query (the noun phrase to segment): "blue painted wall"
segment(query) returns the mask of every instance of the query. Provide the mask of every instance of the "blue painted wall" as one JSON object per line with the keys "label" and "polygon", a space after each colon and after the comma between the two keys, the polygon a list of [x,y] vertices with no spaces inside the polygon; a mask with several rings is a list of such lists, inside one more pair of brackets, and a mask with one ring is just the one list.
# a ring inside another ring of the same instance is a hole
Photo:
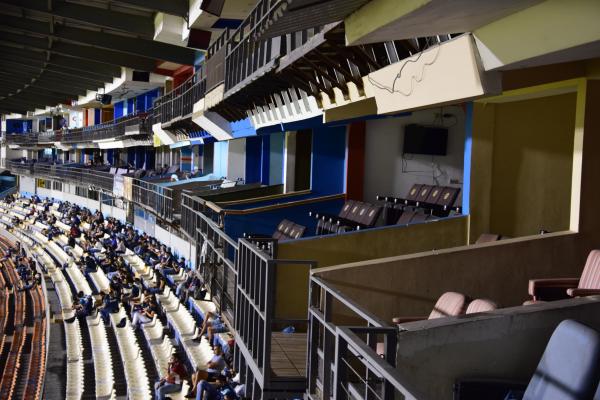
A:
{"label": "blue painted wall", "polygon": [[121,101],[114,104],[114,119],[116,119],[121,117],[126,114],[124,112],[124,108],[125,104],[124,101]]}
{"label": "blue painted wall", "polygon": [[160,89],[154,89],[136,97],[136,111],[143,112],[151,108],[152,108],[154,99],[158,97],[160,93]]}
{"label": "blue painted wall", "polygon": [[224,227],[226,233],[235,240],[243,236],[244,233],[251,233],[269,235],[273,234],[277,226],[283,219],[287,219],[293,222],[306,227],[307,229],[304,236],[314,236],[316,227],[316,220],[308,215],[309,211],[317,211],[330,214],[338,214],[343,204],[343,200],[339,199],[315,203],[250,214],[240,215],[226,215]]}
{"label": "blue painted wall", "polygon": [[470,213],[470,189],[471,167],[472,145],[473,112],[473,102],[466,103],[465,137],[463,173],[462,202],[462,208],[463,206],[462,214],[466,215]]}
{"label": "blue painted wall", "polygon": [[127,115],[133,114],[136,112],[135,107],[135,98],[131,98],[127,100]]}
{"label": "blue painted wall", "polygon": [[101,122],[101,110],[99,109],[94,109],[94,125],[102,123]]}
{"label": "blue painted wall", "polygon": [[262,149],[262,137],[248,137],[246,140],[246,160],[245,173],[246,171],[245,181],[247,184],[261,182],[262,169],[262,165],[261,161],[262,155],[261,153]]}
{"label": "blue painted wall", "polygon": [[311,188],[314,193],[320,195],[338,194],[344,192],[345,175],[346,139],[346,126],[328,127],[323,127],[313,128],[311,183]]}
{"label": "blue painted wall", "polygon": [[10,134],[15,133],[22,133],[31,132],[33,125],[33,120],[17,119],[6,119],[6,132]]}
{"label": "blue painted wall", "polygon": [[227,175],[228,148],[228,142],[224,141],[225,142],[214,142],[214,154],[213,175],[220,177],[226,177]]}

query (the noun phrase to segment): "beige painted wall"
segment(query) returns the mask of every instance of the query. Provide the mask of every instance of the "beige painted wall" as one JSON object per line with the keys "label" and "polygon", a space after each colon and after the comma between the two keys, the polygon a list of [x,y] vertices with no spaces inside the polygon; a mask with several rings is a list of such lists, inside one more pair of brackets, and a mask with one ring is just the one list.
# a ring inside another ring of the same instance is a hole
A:
{"label": "beige painted wall", "polygon": [[[428,223],[411,225],[406,227],[391,227],[374,230],[367,230],[350,234],[322,237],[308,238],[304,240],[286,242],[279,244],[277,258],[281,260],[316,260],[319,267],[380,258],[395,255],[408,254],[430,250],[460,246],[466,244],[468,217],[458,217]],[[306,318],[308,299],[308,277],[311,270],[306,266],[281,264],[277,266],[275,314],[279,318]]]}
{"label": "beige painted wall", "polygon": [[395,226],[373,230],[367,230],[341,235],[308,238],[303,240],[281,243],[278,247],[278,259],[314,260],[318,262],[318,267],[324,267],[346,263],[414,253],[436,249],[442,249],[464,245],[466,241],[468,218],[464,217],[457,217],[403,227]]}
{"label": "beige painted wall", "polygon": [[494,122],[491,200],[490,209],[490,232],[498,233],[514,237],[536,234],[543,229],[550,231],[560,231],[569,229],[569,221],[573,144],[575,121],[576,93],[560,95],[530,100],[496,104]]}

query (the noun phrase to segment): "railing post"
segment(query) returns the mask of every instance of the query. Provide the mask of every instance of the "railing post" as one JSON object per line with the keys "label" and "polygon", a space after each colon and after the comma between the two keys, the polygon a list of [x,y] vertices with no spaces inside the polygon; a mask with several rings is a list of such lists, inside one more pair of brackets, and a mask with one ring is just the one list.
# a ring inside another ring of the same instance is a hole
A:
{"label": "railing post", "polygon": [[[348,398],[348,394],[343,384],[347,384],[348,367],[345,360],[348,352],[348,343],[344,338],[336,334],[335,347],[335,358],[336,362],[334,376],[334,394],[333,398],[336,400],[344,400]],[[324,393],[323,400],[328,399]]]}
{"label": "railing post", "polygon": [[[338,359],[335,355],[335,343],[336,339],[334,334],[327,329],[324,329],[323,346],[323,399],[329,399],[331,395],[332,369],[331,367],[334,362],[337,364]],[[328,323],[332,321],[332,313],[333,297],[328,291],[324,291],[324,294],[322,298],[323,304],[323,312],[325,323]]]}

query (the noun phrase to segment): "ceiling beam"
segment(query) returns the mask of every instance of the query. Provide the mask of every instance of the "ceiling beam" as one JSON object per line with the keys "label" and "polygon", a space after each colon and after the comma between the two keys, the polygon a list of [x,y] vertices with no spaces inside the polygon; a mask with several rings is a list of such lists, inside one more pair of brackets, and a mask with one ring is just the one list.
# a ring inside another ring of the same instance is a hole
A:
{"label": "ceiling beam", "polygon": [[72,72],[67,70],[67,72],[59,69],[60,67],[41,65],[29,65],[0,58],[0,65],[11,69],[32,71],[32,74],[38,74],[43,71],[48,76],[60,80],[68,80],[74,84],[80,84],[86,86],[97,86],[96,89],[103,86],[107,82],[96,76],[90,76],[84,75],[85,73],[79,73],[75,71]]}
{"label": "ceiling beam", "polygon": [[36,81],[32,83],[31,78],[23,77],[16,77],[13,75],[0,70],[0,82],[19,82],[32,88],[41,88],[46,91],[50,91],[64,94],[71,97],[76,98],[81,95],[87,94],[87,90],[86,90],[66,84],[67,83],[58,84],[46,81]]}
{"label": "ceiling beam", "polygon": [[33,92],[26,89],[16,94],[12,94],[14,95],[9,97],[17,97],[24,100],[35,100],[39,99],[49,104],[68,103],[70,104],[70,99],[65,95],[57,94],[53,96],[43,95],[37,91]]}
{"label": "ceiling beam", "polygon": [[78,43],[145,57],[187,65],[193,65],[196,57],[196,50],[151,40],[127,37],[120,35],[58,25],[50,25],[45,22],[4,15],[0,15],[0,29],[4,31],[17,30]]}
{"label": "ceiling beam", "polygon": [[155,60],[143,57],[133,56],[128,54],[102,49],[93,48],[88,46],[77,45],[65,43],[53,43],[52,48],[48,48],[49,43],[47,39],[28,36],[12,33],[4,32],[0,32],[0,41],[20,45],[64,55],[120,66],[124,66],[138,70],[147,71],[153,71],[156,66]]}
{"label": "ceiling beam", "polygon": [[16,107],[0,105],[0,110],[4,112],[2,113],[8,114],[12,114],[12,113],[16,114],[20,114],[25,115],[28,110],[24,109],[16,108]]}
{"label": "ceiling beam", "polygon": [[57,0],[52,1],[52,7],[50,11],[48,5],[48,0],[2,0],[0,3],[13,6],[21,9],[35,11],[47,15],[51,15],[78,22],[94,25],[100,27],[133,33],[148,37],[152,37],[154,33],[154,22],[152,18],[129,14],[101,8],[71,3],[63,1]]}
{"label": "ceiling beam", "polygon": [[97,90],[99,87],[96,82],[92,81],[79,80],[77,81],[67,79],[63,76],[44,71],[38,72],[24,71],[20,69],[19,70],[2,65],[0,65],[0,73],[11,76],[24,79],[29,79],[36,78],[36,82],[46,82],[68,87],[78,88],[86,90]]}
{"label": "ceiling beam", "polygon": [[18,100],[20,99],[10,97],[0,100],[0,107],[7,105],[18,107],[22,107],[28,111],[32,111],[38,108],[42,109],[48,107],[45,103],[37,101],[29,102],[30,101]]}
{"label": "ceiling beam", "polygon": [[27,69],[38,68],[42,68],[47,71],[58,73],[76,78],[84,78],[101,81],[102,82],[113,82],[113,77],[109,75],[104,75],[86,71],[78,71],[68,68],[51,64],[47,62],[25,58],[6,53],[2,53],[2,57],[0,59],[0,64],[4,64],[16,68],[23,68]]}
{"label": "ceiling beam", "polygon": [[34,50],[28,50],[21,48],[0,44],[0,54],[6,55],[10,55],[24,59],[30,59],[38,61],[47,61],[53,65],[69,68],[76,71],[84,71],[115,77],[120,77],[122,71],[120,66],[106,64],[58,54],[51,54],[49,60],[46,51],[38,49]]}
{"label": "ceiling beam", "polygon": [[154,11],[161,12],[172,15],[183,17],[187,16],[189,10],[189,6],[188,1],[184,0],[120,0],[117,2],[127,4],[135,6],[144,9]]}

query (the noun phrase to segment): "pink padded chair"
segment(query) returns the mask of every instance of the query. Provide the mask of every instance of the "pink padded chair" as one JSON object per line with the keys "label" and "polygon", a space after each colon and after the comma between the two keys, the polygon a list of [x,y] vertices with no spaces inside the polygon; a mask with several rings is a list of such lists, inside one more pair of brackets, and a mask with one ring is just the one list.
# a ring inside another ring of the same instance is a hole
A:
{"label": "pink padded chair", "polygon": [[470,314],[486,312],[496,310],[498,307],[496,303],[488,299],[476,299],[470,302],[467,308],[466,314]]}
{"label": "pink padded chair", "polygon": [[428,317],[424,316],[416,317],[399,317],[393,318],[393,322],[397,324],[414,321],[434,319],[451,316],[456,316],[464,314],[465,312],[468,301],[467,297],[463,294],[455,292],[446,292],[438,299],[433,309]]}
{"label": "pink padded chair", "polygon": [[592,250],[588,256],[584,269],[580,278],[565,278],[535,279],[529,281],[529,294],[534,301],[548,301],[577,297],[595,295],[600,295],[600,250]]}

